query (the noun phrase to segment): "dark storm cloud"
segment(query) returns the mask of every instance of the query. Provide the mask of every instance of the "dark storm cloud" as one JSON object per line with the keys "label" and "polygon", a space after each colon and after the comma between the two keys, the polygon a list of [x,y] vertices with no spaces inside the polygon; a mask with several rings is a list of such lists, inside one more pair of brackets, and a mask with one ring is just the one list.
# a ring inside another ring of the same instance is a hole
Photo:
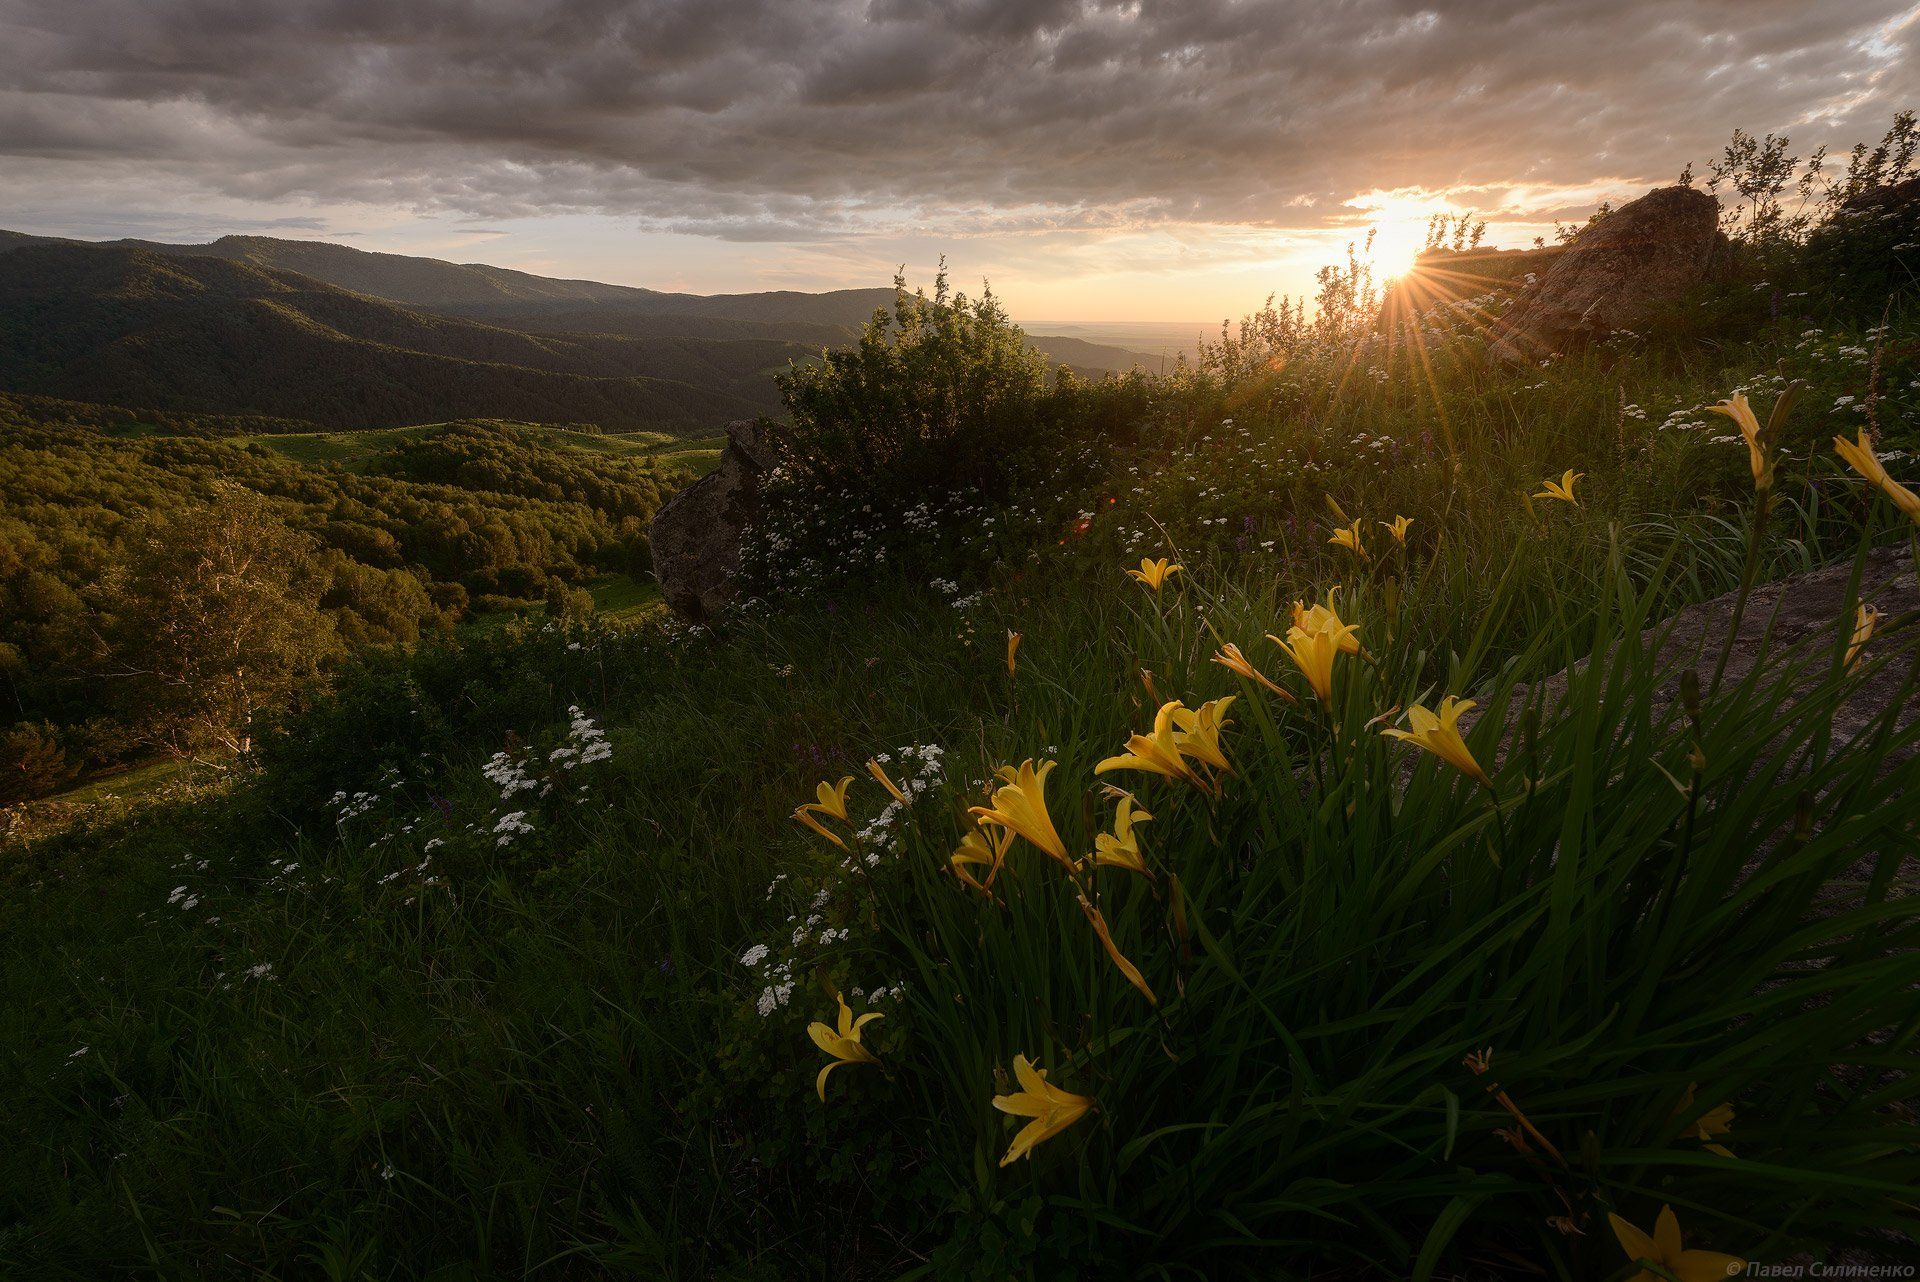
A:
{"label": "dark storm cloud", "polygon": [[1920,26],[1912,0],[1642,0],[1290,3],[1189,0],[92,0],[0,0],[0,164],[5,156],[104,160],[245,199],[363,200],[491,218],[566,210],[634,215],[649,225],[743,239],[813,239],[937,219],[944,230],[1188,222],[1312,226],[1337,216],[1346,198],[1375,187],[1552,186],[1669,175],[1687,158],[1704,158],[1734,125],[1851,142],[1920,96]]}

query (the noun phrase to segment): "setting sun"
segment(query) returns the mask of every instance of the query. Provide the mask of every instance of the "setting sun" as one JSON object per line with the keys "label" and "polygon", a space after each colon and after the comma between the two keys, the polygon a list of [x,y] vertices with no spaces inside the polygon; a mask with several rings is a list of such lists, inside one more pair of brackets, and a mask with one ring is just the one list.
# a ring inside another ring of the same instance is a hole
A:
{"label": "setting sun", "polygon": [[1401,276],[1412,267],[1426,240],[1426,226],[1423,218],[1419,221],[1397,221],[1384,223],[1374,228],[1367,257],[1377,279]]}

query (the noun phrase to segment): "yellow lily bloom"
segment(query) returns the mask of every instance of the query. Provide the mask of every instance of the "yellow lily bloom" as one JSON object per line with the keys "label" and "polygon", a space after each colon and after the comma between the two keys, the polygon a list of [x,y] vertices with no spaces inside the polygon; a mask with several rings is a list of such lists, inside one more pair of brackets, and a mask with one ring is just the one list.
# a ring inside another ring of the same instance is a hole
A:
{"label": "yellow lily bloom", "polygon": [[1854,628],[1845,655],[1844,664],[1849,673],[1857,669],[1864,647],[1876,629],[1881,617],[1879,610],[1864,603],[1857,604]]}
{"label": "yellow lily bloom", "polygon": [[1143,558],[1137,571],[1130,569],[1125,572],[1135,580],[1157,593],[1172,575],[1182,572],[1182,566],[1176,563],[1170,564],[1167,558],[1155,560]]}
{"label": "yellow lily bloom", "polygon": [[989,805],[970,807],[970,812],[980,824],[999,826],[1017,833],[1071,870],[1074,864],[1055,828],[1047,807],[1045,788],[1047,778],[1058,763],[1049,760],[1036,768],[1031,758],[1017,768],[1003,766],[997,773],[1003,781],[992,793]]}
{"label": "yellow lily bloom", "polygon": [[804,803],[793,812],[794,819],[844,850],[848,848],[843,840],[814,818],[815,814],[823,815],[849,823],[846,801],[847,791],[854,778],[848,774],[835,785],[830,785],[823,781],[817,785],[816,802]]}
{"label": "yellow lily bloom", "polygon": [[1145,996],[1149,1003],[1157,1006],[1157,998],[1138,968],[1121,953],[1111,936],[1108,926],[1101,912],[1082,895],[1077,894],[1078,902],[1094,929],[1105,951],[1130,984]]}
{"label": "yellow lily bloom", "polygon": [[847,1064],[878,1063],[878,1058],[862,1044],[862,1030],[867,1023],[882,1018],[879,1012],[869,1012],[856,1018],[841,996],[837,992],[834,997],[838,1005],[837,1029],[817,1020],[809,1025],[808,1033],[817,1046],[832,1058],[831,1062],[821,1069],[816,1080],[816,1091],[823,1103],[827,1078],[833,1069]]}
{"label": "yellow lily bloom", "polygon": [[831,786],[823,781],[816,787],[816,802],[806,804],[801,808],[830,816],[844,822],[849,820],[846,799],[847,793],[854,777],[848,774]]}
{"label": "yellow lily bloom", "polygon": [[1029,1154],[1034,1147],[1064,1131],[1094,1107],[1093,1099],[1066,1091],[1046,1081],[1047,1070],[1035,1068],[1023,1055],[1015,1055],[1014,1073],[1021,1090],[1014,1094],[993,1096],[992,1103],[997,1110],[1016,1116],[1034,1119],[1018,1133],[999,1165],[1004,1167]]}
{"label": "yellow lily bloom", "polygon": [[1231,723],[1224,715],[1238,696],[1229,696],[1204,703],[1197,709],[1189,710],[1178,704],[1172,710],[1172,718],[1177,729],[1173,736],[1176,749],[1180,755],[1231,773],[1231,767],[1220,746],[1219,737],[1221,730]]}
{"label": "yellow lily bloom", "polygon": [[1457,727],[1460,715],[1476,706],[1474,701],[1447,696],[1442,700],[1437,714],[1418,704],[1408,707],[1407,716],[1412,730],[1389,728],[1382,731],[1383,735],[1407,742],[1434,754],[1474,780],[1490,788],[1491,780],[1472,755]]}
{"label": "yellow lily bloom", "polygon": [[1165,702],[1156,714],[1151,735],[1134,734],[1128,740],[1123,754],[1104,759],[1095,766],[1095,775],[1115,770],[1133,770],[1158,774],[1205,788],[1205,782],[1184,759],[1174,727],[1175,709],[1185,710],[1178,700]]}
{"label": "yellow lily bloom", "polygon": [[[1716,1135],[1729,1134],[1735,1113],[1730,1105],[1723,1103],[1705,1112],[1682,1131],[1682,1138],[1699,1139],[1707,1150],[1728,1157],[1734,1157],[1733,1153],[1723,1145],[1712,1141]],[[1694,1104],[1697,1084],[1690,1083],[1675,1110],[1676,1115],[1689,1112]]]}
{"label": "yellow lily bloom", "polygon": [[1298,624],[1290,628],[1285,641],[1270,634],[1268,638],[1283,649],[1299,669],[1318,698],[1324,702],[1331,702],[1334,659],[1343,651],[1352,652],[1359,648],[1354,636],[1358,625],[1337,623],[1330,617],[1312,630]]}
{"label": "yellow lily bloom", "polygon": [[1538,499],[1557,499],[1578,506],[1574,493],[1574,484],[1585,475],[1568,468],[1557,483],[1550,478],[1543,481],[1543,490],[1530,497]]}
{"label": "yellow lily bloom", "polygon": [[1267,677],[1253,666],[1235,643],[1224,643],[1211,660],[1246,679],[1254,681],[1276,695],[1290,702],[1298,702],[1293,695]]}
{"label": "yellow lily bloom", "polygon": [[911,805],[910,801],[906,794],[894,783],[876,760],[870,759],[866,764],[867,771],[896,801],[903,805]]}
{"label": "yellow lily bloom", "polygon": [[1663,1206],[1651,1236],[1615,1214],[1609,1214],[1608,1220],[1630,1260],[1652,1264],[1666,1271],[1663,1275],[1644,1268],[1627,1282],[1663,1282],[1669,1276],[1682,1282],[1711,1282],[1740,1276],[1746,1270],[1746,1260],[1715,1252],[1683,1249],[1681,1233],[1676,1216],[1669,1206]]}
{"label": "yellow lily bloom", "polygon": [[1903,514],[1916,523],[1920,523],[1920,496],[1892,478],[1877,456],[1868,433],[1862,428],[1855,443],[1836,435],[1833,439],[1835,449],[1852,468],[1889,498]]}
{"label": "yellow lily bloom", "polygon": [[[977,891],[988,893],[1003,864],[1014,835],[1012,831],[1003,828],[990,830],[977,827],[969,831],[949,858],[950,869],[962,882]],[[988,870],[984,881],[975,879],[971,867],[984,867]]]}
{"label": "yellow lily bloom", "polygon": [[844,850],[849,849],[844,841],[837,835],[825,827],[809,812],[810,808],[803,805],[794,811],[792,817],[797,821],[825,839]]}
{"label": "yellow lily bloom", "polygon": [[1411,519],[1401,515],[1397,515],[1392,522],[1379,522],[1387,530],[1399,545],[1404,546],[1408,529],[1412,523]]}
{"label": "yellow lily bloom", "polygon": [[1356,519],[1350,526],[1336,529],[1328,540],[1329,544],[1344,546],[1363,559],[1371,559],[1363,545],[1360,534],[1360,521]]}
{"label": "yellow lily bloom", "polygon": [[1706,408],[1711,412],[1720,414],[1734,421],[1745,441],[1749,452],[1750,467],[1757,490],[1764,491],[1771,488],[1775,464],[1762,438],[1762,428],[1744,393],[1737,393],[1720,403]]}
{"label": "yellow lily bloom", "polygon": [[1006,664],[1010,679],[1015,678],[1017,666],[1017,651],[1021,643],[1023,634],[1009,629],[1007,636],[1006,653]]}
{"label": "yellow lily bloom", "polygon": [[[1337,614],[1334,605],[1334,596],[1337,586],[1328,590],[1326,605],[1317,603],[1310,607],[1305,606],[1303,602],[1296,600],[1293,606],[1293,625],[1310,634],[1331,629],[1337,630],[1347,627]],[[1340,647],[1343,652],[1356,655],[1362,651],[1356,635],[1359,624],[1341,635]]]}
{"label": "yellow lily bloom", "polygon": [[1095,838],[1094,865],[1122,868],[1151,878],[1153,874],[1146,866],[1133,830],[1137,825],[1152,821],[1151,813],[1135,809],[1135,800],[1129,795],[1122,795],[1117,806],[1112,833],[1100,833]]}

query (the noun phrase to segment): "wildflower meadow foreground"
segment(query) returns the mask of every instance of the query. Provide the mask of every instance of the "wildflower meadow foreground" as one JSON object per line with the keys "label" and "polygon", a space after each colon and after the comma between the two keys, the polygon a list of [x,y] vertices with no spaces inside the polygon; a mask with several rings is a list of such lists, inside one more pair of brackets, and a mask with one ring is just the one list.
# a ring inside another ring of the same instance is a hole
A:
{"label": "wildflower meadow foreground", "polygon": [[[1916,1027],[1916,915],[1900,876],[1920,802],[1909,767],[1920,733],[1891,704],[1852,742],[1832,742],[1828,723],[1867,665],[1895,665],[1912,692],[1920,666],[1912,640],[1875,642],[1881,618],[1864,603],[1835,617],[1827,641],[1741,682],[1703,689],[1712,650],[1678,672],[1653,661],[1643,640],[1648,592],[1613,566],[1592,612],[1561,607],[1505,670],[1486,674],[1472,649],[1437,671],[1412,637],[1416,620],[1445,605],[1434,564],[1407,546],[1408,518],[1349,519],[1336,505],[1344,584],[1288,607],[1244,583],[1212,583],[1165,558],[1143,560],[1097,654],[1019,659],[1028,630],[1010,631],[1000,716],[981,730],[991,771],[951,773],[948,759],[880,753],[794,813],[831,850],[792,938],[741,959],[769,979],[760,1013],[837,1007],[837,1024],[813,1022],[818,1099],[846,1136],[914,1116],[954,1192],[991,1227],[1045,1205],[1088,1210],[1068,1256],[1111,1268],[1164,1251],[1169,1262],[1300,1241],[1322,1256],[1427,1276],[1469,1226],[1486,1256],[1558,1272],[1640,1263],[1649,1277],[1730,1277],[1800,1234],[1835,1235],[1908,1215],[1916,1170],[1906,1076],[1891,1070]],[[1763,512],[1793,387],[1764,429],[1743,394],[1713,408],[1740,425]],[[1835,454],[1904,515],[1912,501],[1863,441],[1835,437]],[[1553,655],[1592,655],[1554,696],[1537,681]],[[1532,497],[1578,506],[1570,468]],[[1503,583],[1469,632],[1518,607]],[[1096,688],[1075,669],[1087,664],[1120,681]]]}
{"label": "wildflower meadow foreground", "polygon": [[[1882,145],[1809,170],[1794,222],[1785,140],[1737,134],[1710,195],[1691,174],[1532,249],[1486,250],[1464,216],[1435,218],[1417,266],[1382,296],[1359,249],[1318,275],[1315,299],[1270,304],[1163,369],[1096,376],[1046,360],[992,292],[897,286],[889,309],[777,377],[781,413],[710,440],[700,481],[612,434],[484,423],[386,431],[378,449],[309,434],[160,438],[117,418],[78,445],[38,427],[32,506],[0,527],[47,532],[0,588],[44,613],[19,643],[42,656],[99,622],[130,655],[173,644],[177,546],[272,609],[245,653],[352,634],[350,648],[282,654],[275,702],[244,703],[257,667],[216,668],[215,698],[147,681],[180,742],[227,745],[144,799],[50,794],[0,846],[1,1275],[8,1278],[785,1279],[1699,1282],[1737,1276],[1911,1276],[1920,1250],[1920,275],[1920,131],[1904,112]],[[1609,236],[1660,209],[1689,211],[1703,266],[1623,324],[1569,338],[1512,318],[1553,308],[1547,273],[1632,257]],[[177,454],[205,513],[129,526],[119,471]],[[50,743],[108,732],[80,686],[30,688],[69,719],[11,738],[49,788],[73,782]],[[78,492],[92,529],[129,540],[124,564],[59,531]],[[333,540],[301,579],[295,521]],[[728,320],[713,341],[766,350]]]}

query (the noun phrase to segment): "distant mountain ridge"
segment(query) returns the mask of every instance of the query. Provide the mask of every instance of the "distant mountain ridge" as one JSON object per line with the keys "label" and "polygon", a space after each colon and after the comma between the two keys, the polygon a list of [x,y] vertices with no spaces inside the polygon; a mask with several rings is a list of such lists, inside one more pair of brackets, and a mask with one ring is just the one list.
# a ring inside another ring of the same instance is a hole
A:
{"label": "distant mountain ridge", "polygon": [[480,314],[503,314],[514,309],[609,306],[641,315],[681,316],[841,327],[861,325],[876,308],[891,305],[891,288],[850,289],[815,294],[792,291],[707,296],[536,275],[512,269],[366,250],[323,241],[230,235],[205,244],[176,244],[134,239],[86,242],[0,231],[0,252],[12,243],[85,245],[90,247],[136,249],[164,256],[207,257],[306,275],[336,287],[411,307],[444,312],[471,309]]}
{"label": "distant mountain ridge", "polygon": [[539,335],[405,309],[292,273],[205,257],[164,257],[143,249],[39,245],[11,249],[0,272],[0,390],[173,411],[272,415],[336,429],[384,427],[467,415],[682,431],[774,410],[775,402],[760,390],[767,371],[808,353],[797,346],[759,339],[688,345],[671,340]]}
{"label": "distant mountain ridge", "polygon": [[[673,431],[709,430],[730,419],[779,412],[773,372],[852,339],[875,310],[892,305],[892,288],[703,296],[548,277],[498,267],[368,251],[320,241],[230,235],[200,246],[136,240],[89,242],[0,231],[0,390],[171,411],[292,417],[333,429],[392,426],[468,415]],[[1033,347],[1062,364],[1093,373],[1151,364],[1151,357],[1073,339],[1034,338]]]}

